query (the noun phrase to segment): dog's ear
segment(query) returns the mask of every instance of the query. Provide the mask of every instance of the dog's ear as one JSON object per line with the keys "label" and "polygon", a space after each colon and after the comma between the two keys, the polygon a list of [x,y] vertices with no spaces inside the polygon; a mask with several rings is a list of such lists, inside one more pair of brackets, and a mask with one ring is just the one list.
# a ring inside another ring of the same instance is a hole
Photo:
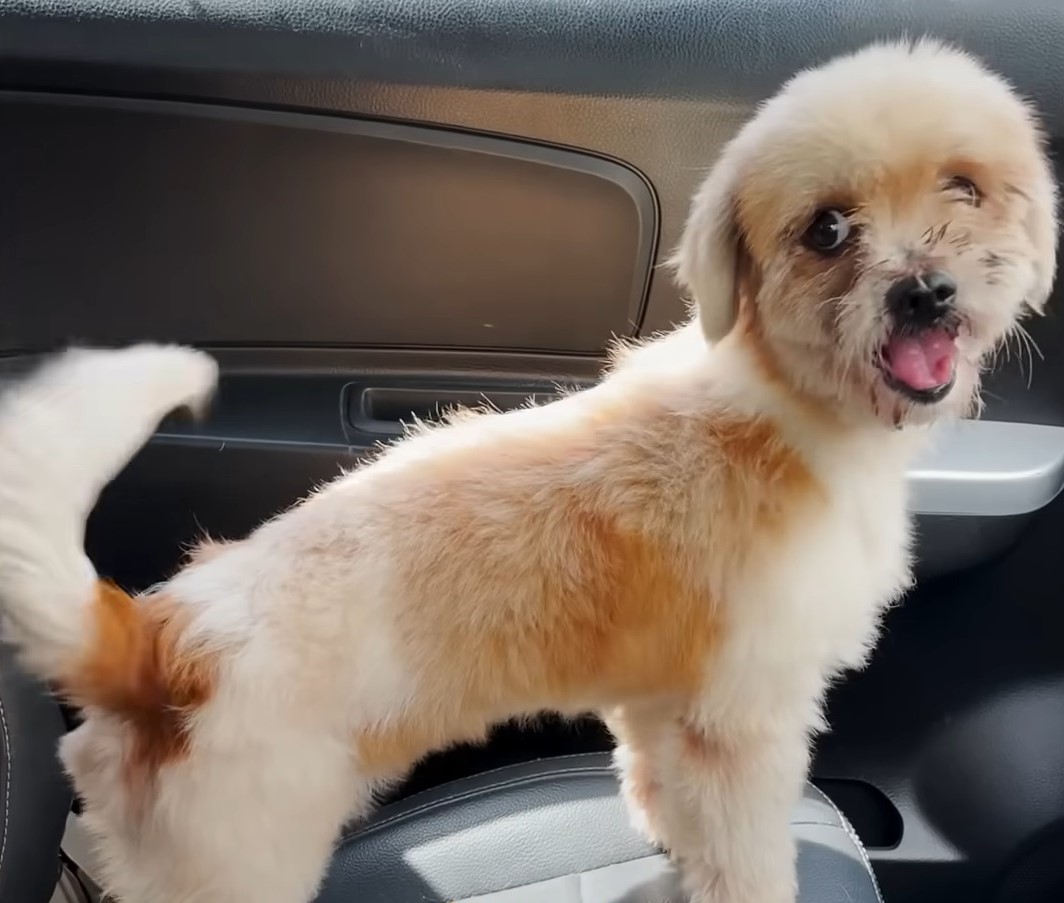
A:
{"label": "dog's ear", "polygon": [[1039,170],[1031,186],[1032,190],[1028,200],[1029,205],[1025,225],[1035,252],[1034,268],[1036,280],[1031,292],[1025,300],[1029,308],[1036,314],[1042,313],[1052,291],[1056,270],[1058,235],[1058,219],[1059,191],[1050,160],[1044,154],[1039,161]]}
{"label": "dog's ear", "polygon": [[696,306],[702,328],[709,341],[716,342],[730,331],[738,318],[740,300],[739,265],[744,246],[736,218],[738,174],[734,159],[736,155],[726,151],[695,194],[679,245],[671,260],[679,286],[688,293]]}

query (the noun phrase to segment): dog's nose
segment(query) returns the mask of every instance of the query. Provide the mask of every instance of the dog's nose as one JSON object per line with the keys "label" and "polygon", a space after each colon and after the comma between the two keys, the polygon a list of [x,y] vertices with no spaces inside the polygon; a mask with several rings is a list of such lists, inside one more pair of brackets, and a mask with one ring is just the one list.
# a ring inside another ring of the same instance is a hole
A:
{"label": "dog's nose", "polygon": [[886,298],[889,309],[898,320],[916,325],[930,325],[940,320],[951,308],[955,300],[957,288],[956,283],[948,273],[936,270],[922,275],[906,277],[895,282],[887,291]]}

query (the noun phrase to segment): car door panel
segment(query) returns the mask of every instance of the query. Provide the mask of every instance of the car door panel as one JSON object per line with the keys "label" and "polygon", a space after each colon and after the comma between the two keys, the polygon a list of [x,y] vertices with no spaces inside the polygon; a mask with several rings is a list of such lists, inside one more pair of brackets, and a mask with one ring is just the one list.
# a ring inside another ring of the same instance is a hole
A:
{"label": "car door panel", "polygon": [[10,311],[2,345],[41,348],[63,333],[90,342],[129,342],[150,333],[199,344],[446,346],[601,352],[604,337],[633,334],[641,316],[657,231],[655,200],[646,182],[630,168],[591,154],[483,135],[350,118],[200,104],[10,92],[0,96],[0,131],[19,138],[0,144],[0,184],[10,224],[0,256],[0,280],[23,301]]}

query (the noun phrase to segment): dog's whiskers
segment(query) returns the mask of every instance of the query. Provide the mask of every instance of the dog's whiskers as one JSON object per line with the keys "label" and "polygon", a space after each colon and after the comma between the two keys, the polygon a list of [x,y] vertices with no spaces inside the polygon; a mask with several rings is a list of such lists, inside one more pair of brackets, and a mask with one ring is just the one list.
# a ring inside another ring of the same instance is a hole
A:
{"label": "dog's whiskers", "polygon": [[[1034,363],[1033,358],[1036,353],[1040,360],[1044,360],[1044,355],[1034,339],[1021,323],[1015,322],[1010,333],[1016,336],[1018,347],[1026,351],[1028,363],[1026,377],[1027,389],[1031,388],[1033,377]],[[1024,372],[1023,363],[1023,357],[1022,352],[1019,357],[1021,376]]]}

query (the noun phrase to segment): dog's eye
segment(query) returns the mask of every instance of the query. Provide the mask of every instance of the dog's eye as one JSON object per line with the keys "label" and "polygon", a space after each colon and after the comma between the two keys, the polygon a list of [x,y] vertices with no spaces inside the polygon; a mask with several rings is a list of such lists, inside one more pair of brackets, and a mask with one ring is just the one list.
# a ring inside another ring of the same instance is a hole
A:
{"label": "dog's eye", "polygon": [[977,207],[981,204],[983,196],[977,185],[969,178],[962,176],[953,176],[946,181],[944,190],[954,195],[958,201]]}
{"label": "dog's eye", "polygon": [[839,252],[850,238],[853,230],[851,225],[845,214],[836,209],[826,209],[817,213],[804,236],[805,243],[814,250],[823,254],[833,254]]}

